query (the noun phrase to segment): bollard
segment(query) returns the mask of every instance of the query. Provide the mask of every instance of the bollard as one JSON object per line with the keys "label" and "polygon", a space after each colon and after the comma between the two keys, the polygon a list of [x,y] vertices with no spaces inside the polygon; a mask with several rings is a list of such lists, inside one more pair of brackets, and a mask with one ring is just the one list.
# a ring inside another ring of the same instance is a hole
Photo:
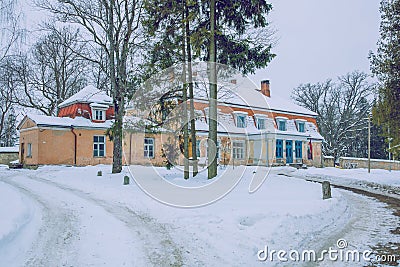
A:
{"label": "bollard", "polygon": [[327,199],[331,198],[331,190],[330,183],[329,181],[325,181],[323,182],[322,183],[322,187],[323,199]]}
{"label": "bollard", "polygon": [[129,183],[129,176],[124,176],[124,181],[123,185],[128,185]]}
{"label": "bollard", "polygon": [[102,176],[102,171],[98,171],[97,176]]}

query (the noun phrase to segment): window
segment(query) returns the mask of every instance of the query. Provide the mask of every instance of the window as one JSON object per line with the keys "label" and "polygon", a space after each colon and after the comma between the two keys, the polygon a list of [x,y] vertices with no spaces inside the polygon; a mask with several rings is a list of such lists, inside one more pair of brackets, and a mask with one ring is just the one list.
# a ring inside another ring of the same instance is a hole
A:
{"label": "window", "polygon": [[276,142],[276,158],[283,158],[283,140],[277,139]]}
{"label": "window", "polygon": [[199,159],[200,155],[200,140],[196,140],[196,155]]}
{"label": "window", "polygon": [[296,158],[300,159],[301,157],[302,159],[302,141],[295,141],[295,154]]}
{"label": "window", "polygon": [[93,139],[93,156],[96,157],[104,157],[105,155],[105,136],[94,136]]}
{"label": "window", "polygon": [[152,138],[145,138],[144,141],[144,157],[147,158],[154,158],[154,139]]}
{"label": "window", "polygon": [[246,116],[244,115],[237,115],[236,118],[236,126],[239,128],[245,128],[246,126]]}
{"label": "window", "polygon": [[33,144],[29,143],[27,145],[27,157],[32,157],[32,145]]}
{"label": "window", "polygon": [[281,131],[286,131],[286,120],[278,120],[278,129]]}
{"label": "window", "polygon": [[94,120],[103,121],[105,120],[105,111],[103,110],[96,110],[98,109],[94,110]]}
{"label": "window", "polygon": [[305,123],[303,122],[299,122],[298,125],[298,131],[301,132],[305,132]]}
{"label": "window", "polygon": [[263,118],[258,118],[257,117],[256,122],[257,129],[262,130],[262,129],[266,129],[265,119]]}
{"label": "window", "polygon": [[233,141],[232,145],[233,149],[233,159],[244,159],[245,151],[245,143],[242,141]]}

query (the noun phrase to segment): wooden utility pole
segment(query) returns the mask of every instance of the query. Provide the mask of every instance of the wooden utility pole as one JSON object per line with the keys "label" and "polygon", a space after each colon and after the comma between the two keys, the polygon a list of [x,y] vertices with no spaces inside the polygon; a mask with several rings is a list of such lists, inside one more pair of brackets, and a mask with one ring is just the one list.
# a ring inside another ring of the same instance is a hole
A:
{"label": "wooden utility pole", "polygon": [[370,160],[371,144],[371,123],[370,114],[368,114],[368,173],[370,173],[370,162],[371,158]]}

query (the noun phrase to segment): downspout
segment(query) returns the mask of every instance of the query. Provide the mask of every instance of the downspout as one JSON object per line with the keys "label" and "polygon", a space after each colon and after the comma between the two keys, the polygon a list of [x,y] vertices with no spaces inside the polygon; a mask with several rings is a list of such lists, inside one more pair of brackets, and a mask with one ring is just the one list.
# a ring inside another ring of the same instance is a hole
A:
{"label": "downspout", "polygon": [[71,128],[71,132],[74,136],[74,165],[78,164],[76,163],[77,159],[77,136],[72,125],[69,127]]}
{"label": "downspout", "polygon": [[129,147],[129,165],[131,165],[131,160],[132,146],[132,132],[130,132],[130,136]]}

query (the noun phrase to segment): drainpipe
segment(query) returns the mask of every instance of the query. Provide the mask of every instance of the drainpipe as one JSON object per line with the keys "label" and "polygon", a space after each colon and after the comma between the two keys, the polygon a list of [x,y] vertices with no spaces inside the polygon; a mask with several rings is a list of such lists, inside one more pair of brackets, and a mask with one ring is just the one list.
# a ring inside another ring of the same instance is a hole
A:
{"label": "drainpipe", "polygon": [[77,136],[72,125],[69,127],[71,128],[71,132],[74,136],[74,165],[76,165],[77,157]]}

